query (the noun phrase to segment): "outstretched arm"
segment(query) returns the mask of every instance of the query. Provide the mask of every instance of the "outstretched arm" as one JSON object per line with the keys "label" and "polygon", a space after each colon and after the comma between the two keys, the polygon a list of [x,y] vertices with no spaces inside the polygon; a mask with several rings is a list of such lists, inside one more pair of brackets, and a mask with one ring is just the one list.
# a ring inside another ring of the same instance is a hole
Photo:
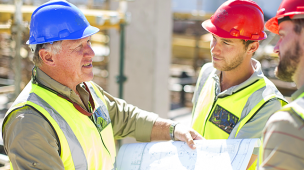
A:
{"label": "outstretched arm", "polygon": [[[175,140],[178,140],[186,142],[190,148],[195,149],[196,147],[193,140],[200,140],[204,139],[200,134],[191,128],[185,126],[181,124],[176,124],[174,134]],[[166,119],[158,118],[155,122],[152,128],[151,137],[151,141],[156,140],[171,140],[169,130],[171,123],[173,123],[173,121]]]}

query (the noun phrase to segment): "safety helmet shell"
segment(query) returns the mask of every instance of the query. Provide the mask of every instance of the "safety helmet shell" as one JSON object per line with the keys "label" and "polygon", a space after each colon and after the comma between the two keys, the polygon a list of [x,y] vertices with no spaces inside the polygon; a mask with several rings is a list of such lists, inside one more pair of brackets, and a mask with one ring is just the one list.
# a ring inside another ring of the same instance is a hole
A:
{"label": "safety helmet shell", "polygon": [[52,43],[56,41],[65,40],[74,40],[84,38],[92,35],[98,32],[99,29],[90,25],[83,13],[74,5],[66,1],[58,0],[60,1],[51,1],[44,4],[38,7],[33,13],[31,17],[30,30],[30,37],[26,44],[33,44]]}
{"label": "safety helmet shell", "polygon": [[268,38],[264,30],[264,23],[263,12],[261,8],[253,1],[249,0],[229,0],[222,4],[211,17],[211,18],[207,20],[202,23],[203,28],[207,30],[207,31],[216,35],[223,38],[231,38],[249,40],[262,40]]}
{"label": "safety helmet shell", "polygon": [[304,18],[304,0],[283,0],[277,12],[276,16],[272,18],[265,23],[265,27],[270,31],[274,33],[278,34],[278,27],[279,27],[278,23],[278,19],[288,16],[292,19],[295,19]]}

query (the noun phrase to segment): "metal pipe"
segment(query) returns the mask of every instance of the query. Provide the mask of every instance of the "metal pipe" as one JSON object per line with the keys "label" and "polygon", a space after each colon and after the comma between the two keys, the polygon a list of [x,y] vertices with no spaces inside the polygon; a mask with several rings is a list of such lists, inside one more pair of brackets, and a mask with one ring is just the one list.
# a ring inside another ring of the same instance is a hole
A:
{"label": "metal pipe", "polygon": [[119,75],[117,80],[119,85],[119,98],[123,99],[123,85],[126,80],[126,77],[124,75],[124,66],[125,50],[125,24],[123,23],[121,24],[120,25],[120,54],[119,71]]}
{"label": "metal pipe", "polygon": [[[119,71],[119,75],[115,78],[117,78],[117,82],[119,85],[119,98],[123,99],[123,85],[126,80],[126,77],[124,75],[124,65],[125,47],[125,24],[123,23],[121,24],[120,25],[120,54]],[[121,140],[117,140],[118,150],[121,147],[122,143],[122,141]]]}
{"label": "metal pipe", "polygon": [[[117,78],[117,82],[119,85],[119,98],[123,99],[123,85],[127,78],[126,77],[124,74],[124,67],[125,49],[125,27],[127,23],[126,22],[127,4],[128,3],[124,0],[121,0],[119,3],[119,11],[124,14],[124,20],[120,25],[120,53],[119,70],[119,75],[115,78]],[[122,140],[117,140],[118,149],[120,148],[122,144]]]}
{"label": "metal pipe", "polygon": [[14,82],[15,88],[15,92],[14,93],[16,98],[18,96],[21,91],[20,85],[21,83],[21,58],[20,53],[22,38],[22,29],[23,31],[22,24],[22,14],[21,10],[22,6],[22,0],[15,0],[15,8],[14,23],[12,28],[12,32],[14,36],[15,46],[14,65],[15,81]]}

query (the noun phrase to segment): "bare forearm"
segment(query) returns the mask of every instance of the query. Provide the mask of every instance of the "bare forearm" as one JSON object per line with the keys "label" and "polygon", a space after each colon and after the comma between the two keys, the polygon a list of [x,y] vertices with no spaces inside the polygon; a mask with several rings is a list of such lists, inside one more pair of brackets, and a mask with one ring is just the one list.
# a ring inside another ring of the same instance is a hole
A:
{"label": "bare forearm", "polygon": [[[178,140],[186,142],[190,148],[195,149],[196,147],[193,140],[200,140],[204,138],[201,135],[191,128],[189,128],[181,124],[177,124],[175,127],[175,130],[173,131],[174,135],[173,135],[175,140]],[[166,119],[158,118],[155,122],[152,128],[151,137],[151,141],[156,140],[169,140],[171,139],[169,131],[170,131],[170,126],[173,122],[173,121]]]}
{"label": "bare forearm", "polygon": [[172,139],[170,137],[169,130],[171,123],[173,123],[174,122],[168,119],[166,119],[158,118],[155,122],[152,128],[151,137],[151,141],[160,140],[168,140]]}

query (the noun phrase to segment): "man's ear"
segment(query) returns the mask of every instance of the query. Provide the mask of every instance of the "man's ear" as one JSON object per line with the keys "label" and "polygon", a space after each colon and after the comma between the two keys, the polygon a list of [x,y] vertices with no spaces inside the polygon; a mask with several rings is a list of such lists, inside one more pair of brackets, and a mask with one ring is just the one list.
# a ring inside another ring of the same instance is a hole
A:
{"label": "man's ear", "polygon": [[48,50],[44,49],[40,49],[39,51],[39,55],[42,60],[44,64],[51,66],[54,66],[55,64],[53,58],[53,56]]}
{"label": "man's ear", "polygon": [[257,51],[257,50],[259,47],[259,43],[260,42],[256,41],[250,44],[249,45],[247,49],[247,52],[252,54]]}

